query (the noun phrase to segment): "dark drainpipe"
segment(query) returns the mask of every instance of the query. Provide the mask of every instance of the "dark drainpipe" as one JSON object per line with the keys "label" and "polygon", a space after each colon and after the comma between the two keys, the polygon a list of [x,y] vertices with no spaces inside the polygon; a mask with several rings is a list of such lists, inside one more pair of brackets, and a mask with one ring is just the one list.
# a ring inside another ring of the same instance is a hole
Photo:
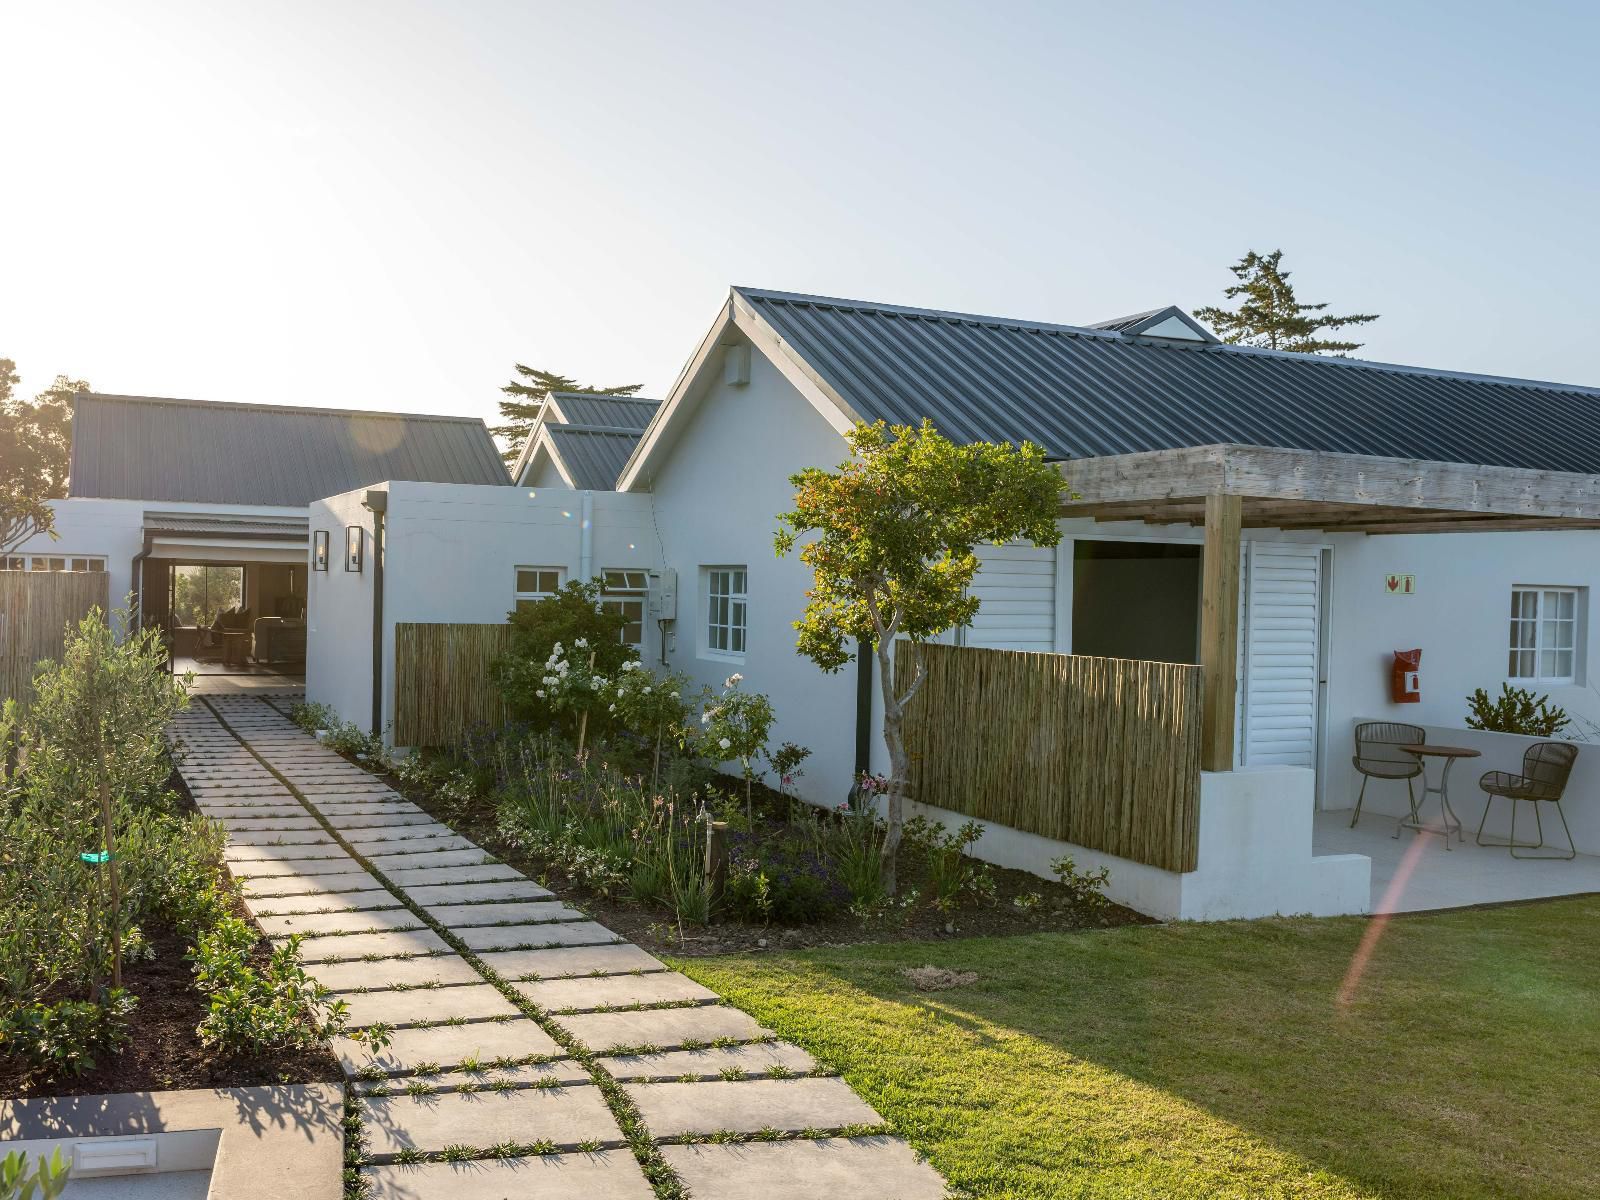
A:
{"label": "dark drainpipe", "polygon": [[872,731],[872,674],[873,668],[872,645],[865,641],[858,641],[857,654],[858,667],[857,676],[855,748],[855,770],[848,798],[852,803],[856,800],[859,778],[870,770]]}
{"label": "dark drainpipe", "polygon": [[[135,555],[131,561],[131,590],[133,594],[130,616],[135,630],[143,630],[143,570],[144,562],[153,550],[153,539],[146,534],[141,551]],[[107,597],[110,604],[115,607],[118,597]]]}
{"label": "dark drainpipe", "polygon": [[384,692],[383,669],[384,643],[384,536],[387,492],[371,488],[366,493],[363,506],[373,513],[373,547],[372,686],[371,730],[374,736],[381,736],[383,729],[383,702]]}

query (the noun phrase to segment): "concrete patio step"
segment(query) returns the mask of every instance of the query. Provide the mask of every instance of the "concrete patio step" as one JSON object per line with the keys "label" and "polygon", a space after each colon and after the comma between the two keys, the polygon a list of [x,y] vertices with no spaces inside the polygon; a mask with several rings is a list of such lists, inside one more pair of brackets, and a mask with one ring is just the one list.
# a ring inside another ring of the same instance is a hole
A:
{"label": "concrete patio step", "polygon": [[817,1070],[818,1065],[812,1056],[800,1048],[783,1042],[764,1042],[689,1051],[682,1050],[635,1056],[601,1057],[596,1062],[618,1081],[675,1081],[690,1077],[707,1080],[723,1079],[725,1072],[736,1071],[748,1079],[769,1076],[774,1069],[794,1075],[808,1075]]}
{"label": "concrete patio step", "polygon": [[348,1006],[351,1027],[358,1028],[380,1023],[402,1026],[412,1026],[458,1018],[470,1021],[519,1016],[519,1010],[488,983],[427,989],[413,988],[400,991],[387,990],[356,993],[343,997]]}
{"label": "concrete patio step", "polygon": [[413,886],[406,889],[408,898],[424,907],[436,905],[453,905],[514,900],[537,900],[554,898],[548,890],[530,881],[521,878],[495,882]]}
{"label": "concrete patio step", "polygon": [[790,1132],[882,1124],[878,1114],[837,1077],[805,1077],[794,1079],[623,1084],[623,1088],[636,1105],[646,1125],[657,1139],[730,1131],[751,1134],[768,1129]]}
{"label": "concrete patio step", "polygon": [[435,1152],[462,1146],[483,1150],[501,1144],[551,1143],[566,1151],[577,1147],[612,1148],[625,1144],[622,1134],[599,1089],[590,1083],[553,1088],[465,1093],[445,1092],[422,1098],[405,1095],[362,1098],[362,1120],[368,1158],[381,1162],[409,1149]]}
{"label": "concrete patio step", "polygon": [[554,1059],[566,1056],[559,1045],[532,1020],[520,1018],[504,1022],[479,1022],[463,1025],[395,1030],[388,1046],[376,1053],[347,1036],[333,1038],[332,1049],[348,1076],[360,1075],[373,1068],[387,1075],[409,1074],[425,1066],[446,1070],[461,1068],[476,1059],[476,1067],[490,1066],[497,1059],[522,1060],[531,1057]]}
{"label": "concrete patio step", "polygon": [[639,975],[616,975],[513,984],[519,994],[543,1010],[554,1012],[570,1009],[579,1012],[607,1008],[674,1003],[717,1003],[717,994],[676,972],[653,972]]}
{"label": "concrete patio step", "polygon": [[688,1043],[702,1045],[723,1039],[752,1041],[772,1034],[739,1009],[718,1005],[681,1008],[554,1016],[553,1021],[570,1035],[596,1053],[627,1047],[651,1046],[660,1049],[677,1049]]}
{"label": "concrete patio step", "polygon": [[571,1154],[460,1163],[435,1163],[364,1167],[360,1173],[370,1200],[509,1200],[523,1197],[541,1200],[652,1200],[655,1194],[630,1152],[620,1149],[583,1154]]}
{"label": "concrete patio step", "polygon": [[335,993],[356,993],[361,990],[375,990],[391,988],[427,988],[433,986],[459,986],[482,983],[482,976],[459,956],[446,955],[409,959],[385,959],[375,962],[366,961],[309,963],[304,967],[308,975]]}
{"label": "concrete patio step", "polygon": [[484,952],[479,955],[480,961],[507,981],[535,981],[601,974],[619,974],[637,971],[665,971],[667,966],[630,942],[609,944],[530,950]]}
{"label": "concrete patio step", "polygon": [[905,1143],[889,1136],[845,1139],[794,1140],[766,1143],[673,1145],[660,1147],[661,1155],[683,1181],[695,1200],[819,1200],[944,1200],[948,1193],[940,1176]]}

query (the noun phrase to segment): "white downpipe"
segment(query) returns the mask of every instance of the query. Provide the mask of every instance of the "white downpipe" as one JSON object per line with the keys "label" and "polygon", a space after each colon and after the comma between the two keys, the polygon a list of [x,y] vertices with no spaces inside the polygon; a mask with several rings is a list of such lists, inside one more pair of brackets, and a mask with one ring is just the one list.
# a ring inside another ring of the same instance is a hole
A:
{"label": "white downpipe", "polygon": [[586,490],[581,493],[580,504],[580,542],[579,565],[580,581],[587,582],[594,576],[593,561],[593,493]]}

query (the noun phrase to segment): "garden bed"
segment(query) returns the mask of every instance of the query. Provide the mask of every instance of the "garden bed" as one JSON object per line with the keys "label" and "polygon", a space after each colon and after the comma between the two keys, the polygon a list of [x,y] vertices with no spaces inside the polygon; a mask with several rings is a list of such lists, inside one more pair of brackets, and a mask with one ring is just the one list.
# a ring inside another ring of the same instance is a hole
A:
{"label": "garden bed", "polygon": [[[562,899],[579,905],[593,917],[647,950],[680,955],[719,955],[892,942],[938,942],[978,936],[1004,936],[1095,929],[1150,922],[1146,916],[1110,902],[1084,902],[1068,888],[1027,872],[992,866],[993,899],[966,902],[947,914],[927,903],[866,920],[847,912],[804,924],[757,924],[718,914],[710,924],[678,926],[668,915],[626,899],[604,895],[512,846],[501,835],[495,796],[457,797],[390,773],[386,781],[417,805],[547,886]],[[757,784],[755,828],[735,841],[772,839],[783,834],[784,821],[772,814],[786,812],[791,800]],[[910,852],[901,854],[900,891],[926,893],[926,871]],[[742,803],[743,782],[720,776],[716,785],[729,797]],[[370,761],[351,759],[371,770]]]}

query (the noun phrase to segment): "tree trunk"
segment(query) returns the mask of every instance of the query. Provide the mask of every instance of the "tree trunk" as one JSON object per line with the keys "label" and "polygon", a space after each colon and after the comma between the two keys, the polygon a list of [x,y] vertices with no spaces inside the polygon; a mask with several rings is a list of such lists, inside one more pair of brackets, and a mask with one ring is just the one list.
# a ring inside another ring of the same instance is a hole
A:
{"label": "tree trunk", "polygon": [[97,775],[102,827],[103,851],[106,857],[103,865],[107,871],[108,891],[108,902],[107,906],[112,946],[112,988],[120,988],[122,983],[121,974],[122,958],[120,924],[120,883],[110,789],[107,773],[103,730],[97,730]]}
{"label": "tree trunk", "polygon": [[887,829],[882,852],[882,877],[887,894],[894,896],[897,885],[897,854],[902,839],[904,794],[908,765],[903,736],[903,707],[896,695],[891,647],[881,640],[876,645],[884,707],[884,738],[890,760],[890,777],[886,800]]}

